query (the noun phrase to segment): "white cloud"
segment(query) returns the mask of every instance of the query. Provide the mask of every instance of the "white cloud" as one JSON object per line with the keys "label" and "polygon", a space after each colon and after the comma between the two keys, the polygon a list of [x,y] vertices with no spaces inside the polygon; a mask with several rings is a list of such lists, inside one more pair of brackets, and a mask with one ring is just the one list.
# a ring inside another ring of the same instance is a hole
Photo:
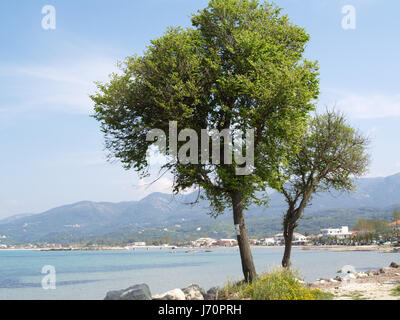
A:
{"label": "white cloud", "polygon": [[145,196],[154,192],[170,193],[172,192],[172,188],[173,182],[169,177],[162,177],[155,181],[155,178],[151,179],[143,179],[139,180],[139,182],[137,186],[141,191],[143,195],[144,196]]}
{"label": "white cloud", "polygon": [[69,167],[86,167],[102,165],[107,164],[107,160],[106,155],[103,151],[79,151],[75,152],[64,152],[56,153],[52,155],[48,155],[43,159],[41,159],[41,163],[43,166],[50,167],[54,166],[58,167],[62,166]]}
{"label": "white cloud", "polygon": [[7,98],[0,106],[0,110],[8,112],[23,112],[29,110],[37,109],[54,110],[72,113],[90,113],[94,104],[88,96],[96,91],[95,81],[107,81],[109,74],[117,71],[116,63],[118,59],[103,57],[87,57],[79,61],[73,60],[66,60],[46,65],[29,65],[11,66],[1,67],[3,77],[8,79],[14,84],[9,86],[6,82],[2,89],[7,94]]}
{"label": "white cloud", "polygon": [[338,109],[344,111],[348,115],[353,118],[363,119],[367,119],[391,117],[400,117],[400,95],[367,94],[365,95],[352,94],[343,97],[337,101],[336,105]]}

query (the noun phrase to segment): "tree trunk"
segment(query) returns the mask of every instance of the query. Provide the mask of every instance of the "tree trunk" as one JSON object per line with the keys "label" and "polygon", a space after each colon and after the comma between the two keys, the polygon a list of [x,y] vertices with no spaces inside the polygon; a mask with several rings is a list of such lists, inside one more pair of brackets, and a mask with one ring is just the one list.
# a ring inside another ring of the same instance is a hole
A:
{"label": "tree trunk", "polygon": [[247,233],[245,226],[243,210],[242,195],[241,191],[236,191],[231,194],[233,209],[233,215],[235,227],[237,231],[237,239],[240,251],[243,272],[246,282],[252,282],[256,276],[256,272],[251,251],[250,245],[248,240]]}
{"label": "tree trunk", "polygon": [[293,235],[294,231],[294,227],[290,222],[285,219],[283,229],[284,227],[283,233],[285,244],[285,248],[283,257],[282,262],[282,266],[285,268],[290,268],[291,263],[290,260],[292,245]]}

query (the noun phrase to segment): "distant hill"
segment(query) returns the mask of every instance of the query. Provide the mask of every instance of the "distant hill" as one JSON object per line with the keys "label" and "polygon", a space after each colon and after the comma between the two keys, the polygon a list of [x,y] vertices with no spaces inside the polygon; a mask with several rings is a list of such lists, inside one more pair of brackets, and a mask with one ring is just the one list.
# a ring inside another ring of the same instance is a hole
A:
{"label": "distant hill", "polygon": [[[147,239],[164,237],[179,238],[195,237],[201,235],[223,235],[228,236],[233,234],[232,218],[230,212],[218,217],[216,221],[212,221],[209,215],[209,201],[201,200],[197,205],[189,205],[196,197],[196,193],[176,196],[160,193],[153,193],[139,201],[115,203],[85,201],[55,208],[39,214],[19,215],[0,220],[0,235],[6,235],[9,241],[16,243],[39,241],[63,240],[67,242],[85,239],[98,239],[104,237],[116,238],[121,237],[132,237],[136,239]],[[346,225],[353,225],[359,217],[389,219],[392,211],[400,207],[400,173],[386,178],[368,178],[356,180],[357,192],[349,194],[336,192],[323,194],[315,196],[310,207],[306,209],[305,216],[309,218],[300,222],[299,231],[316,232],[322,227]],[[270,195],[269,209],[251,206],[246,213],[249,233],[255,236],[272,234],[279,231],[281,227],[281,218],[286,206],[281,195],[275,192]]]}

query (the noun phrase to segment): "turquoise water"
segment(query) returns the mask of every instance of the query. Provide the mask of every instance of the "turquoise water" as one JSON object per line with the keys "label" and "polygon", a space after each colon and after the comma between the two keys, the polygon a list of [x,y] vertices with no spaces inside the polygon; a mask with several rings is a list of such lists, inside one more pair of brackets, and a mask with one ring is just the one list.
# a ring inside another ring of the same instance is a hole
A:
{"label": "turquoise water", "polygon": [[[152,249],[148,250],[142,249],[131,251],[60,251],[54,252],[26,251],[0,251],[0,299],[103,299],[107,291],[111,290],[122,289],[137,283],[147,283],[154,294],[196,283],[206,288],[216,285],[222,285],[228,280],[235,280],[241,277],[241,267],[238,249],[226,248],[228,249],[215,249],[211,252],[185,253],[185,250],[177,250],[173,255],[167,250]],[[294,267],[300,270],[306,281],[313,281],[319,278],[334,277],[339,269],[345,265],[353,265],[357,271],[363,271],[380,268],[388,265],[393,261],[400,263],[400,253],[359,252],[306,251],[299,249],[294,249],[292,257]],[[280,264],[283,248],[254,248],[253,253],[257,271],[268,270]],[[44,276],[41,272],[44,265],[51,265],[55,267],[56,273],[56,290],[44,290],[40,284]]]}

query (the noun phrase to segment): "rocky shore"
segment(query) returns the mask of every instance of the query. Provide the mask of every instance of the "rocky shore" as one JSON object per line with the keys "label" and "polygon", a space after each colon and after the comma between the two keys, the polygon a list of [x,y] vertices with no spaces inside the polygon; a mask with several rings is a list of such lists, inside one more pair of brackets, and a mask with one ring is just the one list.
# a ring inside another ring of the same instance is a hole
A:
{"label": "rocky shore", "polygon": [[202,288],[196,284],[192,284],[185,288],[180,289],[178,288],[168,291],[164,293],[152,296],[150,288],[147,284],[138,284],[123,290],[109,291],[104,299],[105,300],[218,300],[218,287],[213,287],[206,291]]}
{"label": "rocky shore", "polygon": [[[400,300],[400,281],[400,265],[394,262],[388,267],[382,268],[378,270],[362,272],[358,273],[351,270],[343,270],[340,275],[335,278],[329,279],[319,279],[311,284],[304,283],[307,287],[318,289],[332,294],[334,300]],[[138,284],[122,290],[109,291],[103,300],[218,300],[219,287],[213,287],[206,291],[198,285],[192,284],[185,288],[177,288],[161,294],[152,295],[150,288],[147,284]]]}
{"label": "rocky shore", "polygon": [[399,264],[392,262],[389,267],[382,268],[378,270],[362,272],[358,273],[349,271],[342,275],[340,275],[333,279],[320,279],[313,283],[309,284],[312,288],[316,288],[326,292],[331,292],[334,296],[333,300],[399,300],[400,297],[396,290],[400,285],[400,266]]}

